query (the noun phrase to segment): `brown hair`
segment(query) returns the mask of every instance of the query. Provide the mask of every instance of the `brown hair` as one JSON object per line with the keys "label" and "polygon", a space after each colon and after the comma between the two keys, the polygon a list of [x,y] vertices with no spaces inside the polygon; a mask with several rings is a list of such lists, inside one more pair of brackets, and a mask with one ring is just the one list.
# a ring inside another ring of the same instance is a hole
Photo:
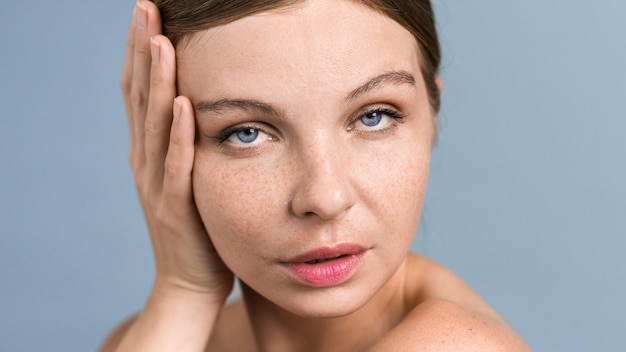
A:
{"label": "brown hair", "polygon": [[[175,46],[183,39],[196,32],[223,25],[256,13],[278,9],[302,2],[302,0],[186,0],[152,0],[160,10],[164,34],[170,39]],[[435,113],[439,112],[440,102],[440,94],[436,81],[438,74],[441,58],[440,48],[435,25],[435,19],[430,0],[359,0],[364,4],[374,9],[396,21],[411,33],[416,39],[422,59],[422,70],[431,106]]]}

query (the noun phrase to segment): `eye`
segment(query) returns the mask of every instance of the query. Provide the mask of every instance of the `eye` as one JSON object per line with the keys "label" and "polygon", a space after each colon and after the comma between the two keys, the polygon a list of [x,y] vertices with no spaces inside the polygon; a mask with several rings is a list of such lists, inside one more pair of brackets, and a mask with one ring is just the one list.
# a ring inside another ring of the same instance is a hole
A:
{"label": "eye", "polygon": [[383,131],[396,125],[396,122],[403,122],[404,115],[395,110],[387,108],[377,108],[363,112],[356,120],[362,127],[354,126],[349,127],[349,130],[357,129],[366,132],[374,132]]}
{"label": "eye", "polygon": [[376,126],[386,117],[382,112],[377,110],[377,111],[368,112],[361,117],[360,120],[365,126],[372,127]]}
{"label": "eye", "polygon": [[257,138],[259,134],[259,130],[252,128],[247,128],[243,130],[241,130],[233,134],[231,138],[235,137],[240,141],[247,144],[254,142]]}
{"label": "eye", "polygon": [[231,144],[240,145],[244,145],[248,146],[257,144],[267,140],[272,140],[273,138],[264,132],[257,128],[251,127],[243,127],[232,130],[226,131],[224,137],[222,138],[222,142],[227,142]]}

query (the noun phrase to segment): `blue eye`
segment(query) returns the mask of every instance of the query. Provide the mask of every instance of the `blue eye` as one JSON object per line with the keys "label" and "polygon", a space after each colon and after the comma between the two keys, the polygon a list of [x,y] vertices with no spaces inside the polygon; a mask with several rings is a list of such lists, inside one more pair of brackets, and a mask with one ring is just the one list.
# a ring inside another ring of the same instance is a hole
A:
{"label": "blue eye", "polygon": [[361,121],[365,126],[372,127],[378,125],[381,121],[383,117],[383,112],[379,111],[375,111],[364,114],[360,119]]}
{"label": "blue eye", "polygon": [[256,128],[252,126],[235,126],[222,132],[218,137],[220,144],[226,142],[231,145],[237,145],[241,148],[246,147],[250,147],[266,141],[275,140],[272,136],[266,133],[260,128]]}
{"label": "blue eye", "polygon": [[240,142],[248,144],[253,142],[257,139],[259,134],[259,130],[257,129],[251,128],[247,128],[237,132],[234,134]]}
{"label": "blue eye", "polygon": [[398,111],[398,110],[386,107],[377,107],[360,112],[358,116],[350,125],[348,129],[349,130],[359,131],[369,133],[381,133],[387,130],[395,128],[398,123],[403,123],[405,115]]}

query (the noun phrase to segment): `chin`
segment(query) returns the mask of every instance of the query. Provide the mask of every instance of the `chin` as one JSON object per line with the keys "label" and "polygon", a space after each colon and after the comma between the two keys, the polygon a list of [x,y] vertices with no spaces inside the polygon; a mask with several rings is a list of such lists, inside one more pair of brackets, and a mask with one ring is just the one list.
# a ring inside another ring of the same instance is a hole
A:
{"label": "chin", "polygon": [[244,293],[246,300],[253,304],[266,304],[277,307],[301,318],[329,319],[342,317],[356,312],[365,306],[372,298],[376,294],[376,290],[372,287],[368,285],[364,286],[347,284],[333,287],[319,288],[297,287],[299,288],[273,291],[266,296],[262,296],[262,294],[255,291]]}
{"label": "chin", "polygon": [[330,319],[337,318],[352,314],[360,309],[367,303],[368,299],[365,297],[347,296],[345,297],[332,294],[321,295],[320,299],[304,299],[299,302],[289,302],[282,307],[293,314],[303,318]]}

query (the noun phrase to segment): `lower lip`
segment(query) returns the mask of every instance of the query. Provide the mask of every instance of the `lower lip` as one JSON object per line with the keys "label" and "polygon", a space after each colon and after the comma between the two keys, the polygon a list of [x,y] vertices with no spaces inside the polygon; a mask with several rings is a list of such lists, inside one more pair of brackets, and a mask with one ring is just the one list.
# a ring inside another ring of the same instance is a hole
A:
{"label": "lower lip", "polygon": [[361,260],[362,254],[355,254],[346,256],[323,262],[319,262],[314,264],[300,263],[294,263],[290,264],[290,269],[295,275],[303,280],[308,284],[314,287],[328,287],[337,285],[344,282],[354,275]]}

